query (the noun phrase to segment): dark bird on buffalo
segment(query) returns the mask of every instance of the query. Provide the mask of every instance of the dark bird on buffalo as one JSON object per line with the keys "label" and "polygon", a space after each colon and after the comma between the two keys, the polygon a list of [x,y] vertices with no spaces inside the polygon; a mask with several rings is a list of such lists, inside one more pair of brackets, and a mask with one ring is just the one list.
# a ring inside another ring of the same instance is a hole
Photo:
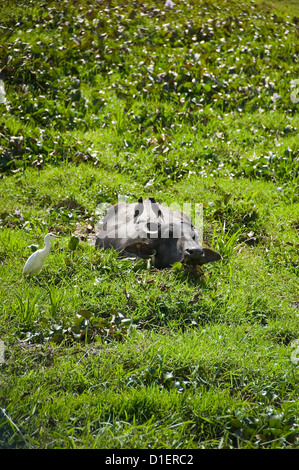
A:
{"label": "dark bird on buffalo", "polygon": [[135,206],[134,211],[134,222],[136,222],[138,217],[142,214],[144,210],[143,199],[142,197],[139,197],[138,202]]}
{"label": "dark bird on buffalo", "polygon": [[160,208],[158,203],[157,203],[153,197],[149,197],[149,199],[151,203],[151,207],[157,218],[161,217],[162,218],[163,218],[163,214]]}

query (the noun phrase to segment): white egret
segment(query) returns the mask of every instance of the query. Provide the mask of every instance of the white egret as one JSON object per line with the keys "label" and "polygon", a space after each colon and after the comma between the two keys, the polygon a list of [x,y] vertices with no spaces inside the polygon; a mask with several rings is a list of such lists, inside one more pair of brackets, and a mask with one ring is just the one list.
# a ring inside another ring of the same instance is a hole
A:
{"label": "white egret", "polygon": [[34,274],[38,274],[41,270],[44,264],[44,262],[51,249],[51,239],[59,238],[58,236],[51,233],[48,233],[44,238],[45,247],[36,251],[30,256],[26,262],[23,270],[23,274],[24,276]]}

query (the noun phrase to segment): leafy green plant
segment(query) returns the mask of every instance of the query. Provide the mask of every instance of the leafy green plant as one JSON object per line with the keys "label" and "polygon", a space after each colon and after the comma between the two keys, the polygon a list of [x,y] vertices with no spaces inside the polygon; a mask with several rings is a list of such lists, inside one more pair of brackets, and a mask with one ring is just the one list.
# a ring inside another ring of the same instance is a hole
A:
{"label": "leafy green plant", "polygon": [[99,318],[94,316],[87,310],[80,310],[77,315],[73,325],[68,327],[55,324],[46,339],[57,343],[77,341],[84,341],[85,343],[98,342],[104,342],[115,340],[120,341],[126,337],[128,333],[128,329],[132,322],[131,319],[127,318],[119,311],[116,316],[113,314],[110,321],[106,318]]}
{"label": "leafy green plant", "polygon": [[69,244],[68,242],[68,247],[71,251],[75,251],[79,243],[79,238],[74,236],[73,235],[70,239]]}
{"label": "leafy green plant", "polygon": [[47,287],[50,303],[50,313],[52,318],[56,320],[61,309],[61,305],[64,297],[64,293],[63,292],[58,290],[54,285],[48,285]]}
{"label": "leafy green plant", "polygon": [[240,228],[233,232],[226,230],[225,221],[222,226],[220,222],[220,233],[217,233],[217,228],[215,224],[212,240],[211,243],[211,248],[219,251],[223,255],[224,259],[231,256],[238,245],[237,243],[242,235],[242,229]]}
{"label": "leafy green plant", "polygon": [[20,323],[27,324],[32,324],[36,320],[38,313],[38,305],[37,303],[41,296],[39,292],[31,298],[29,291],[24,299],[20,294],[16,295],[18,315]]}

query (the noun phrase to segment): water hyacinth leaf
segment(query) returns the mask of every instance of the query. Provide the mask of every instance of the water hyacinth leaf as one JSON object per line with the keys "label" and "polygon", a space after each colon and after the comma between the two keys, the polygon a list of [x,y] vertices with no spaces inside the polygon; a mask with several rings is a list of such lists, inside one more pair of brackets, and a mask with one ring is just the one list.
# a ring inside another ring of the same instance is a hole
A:
{"label": "water hyacinth leaf", "polygon": [[173,373],[171,372],[166,372],[163,376],[163,383],[166,388],[169,389],[173,386]]}
{"label": "water hyacinth leaf", "polygon": [[183,265],[181,262],[176,262],[172,265],[172,269],[175,269],[173,270],[178,271],[182,269]]}
{"label": "water hyacinth leaf", "polygon": [[75,236],[72,236],[70,240],[69,239],[69,243],[68,246],[71,251],[75,251],[79,243],[79,238]]}
{"label": "water hyacinth leaf", "polygon": [[92,315],[90,311],[89,310],[81,309],[83,310],[79,310],[78,313],[79,316],[83,317],[88,320],[90,319]]}
{"label": "water hyacinth leaf", "polygon": [[173,377],[173,372],[166,372],[164,375],[164,380],[172,379]]}
{"label": "water hyacinth leaf", "polygon": [[125,319],[125,315],[121,312],[117,312],[117,313],[112,315],[111,323],[116,325],[120,325],[123,320]]}
{"label": "water hyacinth leaf", "polygon": [[50,339],[55,342],[58,343],[62,342],[64,338],[64,336],[61,331],[56,331],[52,334],[54,335],[51,335]]}
{"label": "water hyacinth leaf", "polygon": [[71,334],[73,335],[74,339],[80,339],[81,337],[82,330],[81,329],[79,326],[75,325],[76,326],[72,326],[70,329]]}
{"label": "water hyacinth leaf", "polygon": [[75,327],[76,326],[83,327],[88,325],[88,319],[87,321],[84,317],[77,315],[77,316],[74,320]]}

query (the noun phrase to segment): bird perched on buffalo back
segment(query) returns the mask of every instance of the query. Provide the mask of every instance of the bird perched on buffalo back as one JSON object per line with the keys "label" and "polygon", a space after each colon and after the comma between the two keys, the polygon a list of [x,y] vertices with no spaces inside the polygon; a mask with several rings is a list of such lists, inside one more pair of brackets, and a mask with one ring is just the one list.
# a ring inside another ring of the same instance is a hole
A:
{"label": "bird perched on buffalo back", "polygon": [[149,197],[149,199],[151,203],[151,207],[157,218],[162,217],[160,218],[164,218],[161,210],[158,203],[155,201],[154,197]]}
{"label": "bird perched on buffalo back", "polygon": [[138,217],[142,214],[144,210],[143,199],[142,197],[139,197],[138,202],[135,206],[134,211],[134,222],[136,222]]}

